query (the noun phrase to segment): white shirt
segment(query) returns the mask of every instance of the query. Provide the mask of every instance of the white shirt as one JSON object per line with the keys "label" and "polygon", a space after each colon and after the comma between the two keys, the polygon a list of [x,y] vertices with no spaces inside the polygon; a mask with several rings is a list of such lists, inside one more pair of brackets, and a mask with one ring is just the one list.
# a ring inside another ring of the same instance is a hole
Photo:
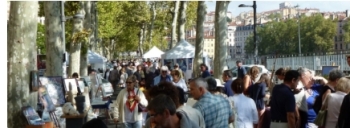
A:
{"label": "white shirt", "polygon": [[338,120],[338,116],[340,112],[340,108],[342,104],[344,98],[347,94],[343,92],[337,91],[334,93],[329,94],[328,98],[327,109],[327,115],[326,124],[326,128],[334,128]]}
{"label": "white shirt", "polygon": [[241,93],[242,94],[236,94],[233,96],[229,97],[229,100],[233,101],[235,103],[234,107],[234,111],[236,111],[237,115],[235,118],[235,122],[234,124],[235,128],[252,128],[255,126],[252,124],[257,124],[258,122],[258,111],[257,111],[255,102],[250,98],[246,96]]}
{"label": "white shirt", "polygon": [[186,92],[188,91],[188,90],[186,82],[185,83],[184,79],[180,79],[177,83],[173,82],[174,85],[179,87],[183,89],[185,93]]}

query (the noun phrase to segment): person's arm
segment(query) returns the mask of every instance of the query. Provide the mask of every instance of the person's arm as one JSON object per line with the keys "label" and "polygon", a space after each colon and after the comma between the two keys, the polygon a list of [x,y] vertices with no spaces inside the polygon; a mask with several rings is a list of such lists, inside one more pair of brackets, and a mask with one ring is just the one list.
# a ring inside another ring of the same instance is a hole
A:
{"label": "person's arm", "polygon": [[243,80],[244,82],[244,91],[245,93],[248,88],[250,83],[250,81],[251,81],[249,76],[247,75],[245,75]]}
{"label": "person's arm", "polygon": [[265,92],[266,88],[266,84],[260,84],[262,89],[260,91],[260,97],[263,98],[266,96],[266,90]]}
{"label": "person's arm", "polygon": [[287,120],[288,128],[296,128],[296,115],[295,117],[296,113],[295,115],[296,108],[296,104],[294,95],[288,95],[287,94],[285,103],[285,107],[287,114]]}
{"label": "person's arm", "polygon": [[301,123],[300,125],[300,116],[297,105],[295,108],[296,124],[296,127],[300,127]]}
{"label": "person's arm", "polygon": [[251,103],[250,103],[252,107],[252,116],[254,128],[257,128],[259,120],[258,111],[257,111],[255,102],[251,99],[250,100]]}
{"label": "person's arm", "polygon": [[148,102],[144,93],[140,90],[139,91],[140,95],[139,93],[140,99],[139,103],[143,106],[147,106],[148,104]]}
{"label": "person's arm", "polygon": [[114,109],[113,110],[114,121],[117,122],[118,122],[119,114],[119,107],[118,109],[119,105],[119,101],[120,103],[124,95],[124,90],[121,90],[118,96],[117,97],[116,101],[113,102]]}
{"label": "person's arm", "polygon": [[[235,122],[234,121],[234,116],[233,109],[230,109],[229,110],[229,115],[231,115],[229,118],[229,123]],[[231,102],[228,98],[227,101],[230,106],[230,108],[231,108]]]}
{"label": "person's arm", "polygon": [[242,71],[244,77],[247,73],[246,69],[243,67],[242,66]]}
{"label": "person's arm", "polygon": [[322,99],[323,102],[327,96],[331,93],[331,90],[330,89],[326,89],[328,90],[323,94]]}

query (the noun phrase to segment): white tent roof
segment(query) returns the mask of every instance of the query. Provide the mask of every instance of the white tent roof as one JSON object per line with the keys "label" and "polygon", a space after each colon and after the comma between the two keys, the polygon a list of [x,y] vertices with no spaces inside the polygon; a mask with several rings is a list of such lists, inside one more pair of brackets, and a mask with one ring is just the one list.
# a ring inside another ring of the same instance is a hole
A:
{"label": "white tent roof", "polygon": [[169,59],[186,58],[194,58],[195,48],[194,46],[189,43],[185,40],[179,40],[181,41],[177,43],[177,45],[168,51],[163,55],[163,59]]}
{"label": "white tent roof", "polygon": [[95,63],[103,63],[107,61],[107,58],[104,57],[94,52],[89,50],[88,53],[88,63],[92,64]]}
{"label": "white tent roof", "polygon": [[143,58],[161,58],[161,55],[165,53],[159,49],[155,46],[153,46],[150,50],[143,55]]}

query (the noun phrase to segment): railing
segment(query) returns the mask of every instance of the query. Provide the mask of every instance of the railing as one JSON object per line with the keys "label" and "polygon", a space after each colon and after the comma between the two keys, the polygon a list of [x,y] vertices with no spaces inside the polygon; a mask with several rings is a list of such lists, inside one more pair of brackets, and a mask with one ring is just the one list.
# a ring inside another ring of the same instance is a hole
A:
{"label": "railing", "polygon": [[338,52],[326,53],[322,53],[302,54],[301,56],[295,55],[289,55],[271,56],[267,56],[266,59],[266,68],[270,70],[272,69],[274,60],[276,57],[276,64],[275,62],[276,69],[282,67],[291,67],[292,69],[296,69],[300,67],[303,67],[308,68],[314,70],[322,70],[322,66],[340,66],[340,70],[346,71],[350,71],[350,67],[347,63],[346,56],[350,54],[350,51],[340,51]]}

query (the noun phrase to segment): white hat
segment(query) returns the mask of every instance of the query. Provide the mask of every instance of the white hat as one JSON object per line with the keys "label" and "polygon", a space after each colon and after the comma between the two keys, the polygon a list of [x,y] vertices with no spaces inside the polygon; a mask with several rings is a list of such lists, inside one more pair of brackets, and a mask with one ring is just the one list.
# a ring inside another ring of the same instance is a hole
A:
{"label": "white hat", "polygon": [[168,67],[166,66],[162,66],[161,69],[163,71],[168,71]]}

